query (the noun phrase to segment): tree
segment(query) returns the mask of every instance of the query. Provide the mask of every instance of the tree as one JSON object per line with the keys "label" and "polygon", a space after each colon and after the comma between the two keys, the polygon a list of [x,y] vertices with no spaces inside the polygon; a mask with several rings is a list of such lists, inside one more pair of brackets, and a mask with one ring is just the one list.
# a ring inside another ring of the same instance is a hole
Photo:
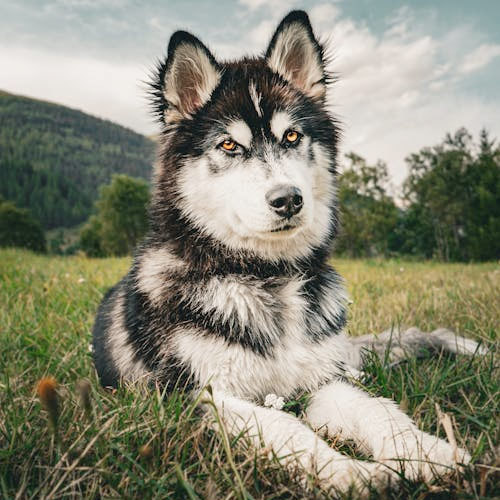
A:
{"label": "tree", "polygon": [[0,247],[20,247],[29,249],[38,252],[46,252],[46,242],[44,233],[39,222],[35,219],[27,209],[21,209],[17,207],[11,202],[0,199]]}
{"label": "tree", "polygon": [[400,226],[402,240],[415,242],[412,252],[420,255],[433,256],[441,260],[474,260],[497,259],[500,255],[500,150],[494,147],[494,141],[490,141],[486,131],[481,132],[478,154],[471,135],[463,127],[453,135],[448,134],[442,143],[431,148],[425,148],[407,158],[410,172],[404,184],[404,196],[407,204],[406,219]]}
{"label": "tree", "polygon": [[80,233],[80,248],[85,251],[86,255],[90,257],[104,257],[105,255],[101,243],[101,226],[99,218],[95,215],[92,215],[82,229]]}
{"label": "tree", "polygon": [[372,166],[368,165],[365,159],[351,152],[346,157],[350,164],[343,171],[338,180],[339,188],[339,199],[341,210],[341,228],[336,248],[338,252],[354,257],[384,255],[388,253],[391,235],[397,225],[398,210],[392,198],[388,195],[389,177],[386,164],[380,161]]}
{"label": "tree", "polygon": [[99,197],[96,203],[97,213],[91,217],[81,232],[80,239],[81,248],[89,255],[95,256],[116,255],[125,255],[132,252],[137,243],[144,235],[148,227],[147,208],[149,201],[149,191],[148,184],[144,181],[132,178],[126,175],[114,175],[110,184],[101,187]]}
{"label": "tree", "polygon": [[486,130],[482,130],[480,136],[479,152],[476,157],[470,175],[470,195],[468,201],[466,225],[465,230],[467,237],[467,257],[476,260],[500,259],[500,148],[495,146],[495,140],[490,140]]}
{"label": "tree", "polygon": [[398,214],[397,224],[389,240],[389,248],[392,254],[398,254],[411,255],[431,259],[434,255],[434,250],[436,246],[434,230],[432,223],[424,207],[418,204],[412,204],[404,210],[400,210]]}

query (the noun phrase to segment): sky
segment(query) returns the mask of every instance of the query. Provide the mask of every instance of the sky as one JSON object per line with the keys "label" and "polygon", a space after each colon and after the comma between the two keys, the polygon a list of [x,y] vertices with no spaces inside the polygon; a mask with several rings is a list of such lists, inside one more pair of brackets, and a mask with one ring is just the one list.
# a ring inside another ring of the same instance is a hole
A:
{"label": "sky", "polygon": [[353,0],[335,1],[313,0],[221,0],[217,1],[165,0],[0,0],[0,89],[63,104],[121,124],[146,135],[155,134],[158,129],[148,110],[146,84],[156,59],[165,55],[170,35],[177,29],[185,29],[196,35],[222,60],[263,52],[273,32],[282,17],[291,9],[300,8],[308,11],[316,34],[333,55],[329,68],[338,79],[329,91],[329,107],[343,124],[342,154],[353,150],[371,162],[381,159],[387,162],[395,185],[399,185],[407,174],[405,157],[423,147],[439,143],[447,133],[465,125],[475,136],[485,126],[493,137],[500,137],[500,0],[417,0],[402,2],[394,0]]}

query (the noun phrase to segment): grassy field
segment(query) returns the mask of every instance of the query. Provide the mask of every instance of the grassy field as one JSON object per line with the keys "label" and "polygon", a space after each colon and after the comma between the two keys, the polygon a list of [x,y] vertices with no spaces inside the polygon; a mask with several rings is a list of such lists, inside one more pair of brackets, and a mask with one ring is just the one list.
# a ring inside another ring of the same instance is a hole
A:
{"label": "grassy field", "polygon": [[[93,317],[104,291],[127,270],[129,259],[48,258],[21,251],[0,251],[0,498],[195,498],[220,499],[329,498],[311,478],[307,488],[293,481],[277,460],[268,460],[261,451],[249,450],[244,436],[230,440],[222,431],[212,427],[186,397],[178,394],[163,400],[159,393],[136,390],[103,391],[97,383],[89,350]],[[391,369],[375,358],[370,364],[364,385],[371,393],[395,398],[413,417],[421,428],[444,436],[443,430],[437,428],[436,404],[453,419],[457,441],[472,451],[474,463],[463,475],[453,475],[432,485],[403,483],[400,490],[385,493],[383,498],[498,498],[498,430],[499,374],[494,350],[500,310],[500,267],[496,264],[463,265],[393,261],[333,261],[347,280],[352,299],[349,329],[352,335],[381,331],[392,325],[415,325],[428,330],[441,326],[451,327],[472,338],[481,339],[493,352],[482,358],[454,358],[443,355],[435,359],[411,360]],[[37,381],[47,374],[57,378],[60,414],[56,429],[49,425],[48,414],[41,406],[35,390]],[[88,394],[77,384],[83,379],[90,381],[90,408],[81,403],[81,396]],[[290,401],[289,411],[301,412],[297,404]],[[342,451],[355,452],[348,445]]]}

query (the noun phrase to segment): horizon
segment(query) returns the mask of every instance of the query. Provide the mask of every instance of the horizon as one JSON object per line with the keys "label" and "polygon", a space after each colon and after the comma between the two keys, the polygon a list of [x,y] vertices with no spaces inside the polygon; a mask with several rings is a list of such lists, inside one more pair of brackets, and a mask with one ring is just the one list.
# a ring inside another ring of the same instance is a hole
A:
{"label": "horizon", "polygon": [[80,0],[27,1],[20,3],[8,0],[1,6],[0,27],[6,36],[0,43],[0,64],[10,69],[0,74],[0,88],[10,93],[64,105],[119,124],[150,137],[159,132],[147,104],[145,82],[156,58],[163,56],[170,36],[176,29],[186,29],[196,35],[221,59],[234,58],[263,51],[280,19],[292,8],[304,8],[309,14],[317,36],[327,43],[334,56],[329,68],[339,78],[330,91],[331,110],[344,125],[340,153],[356,152],[372,163],[379,159],[387,163],[392,180],[398,186],[407,174],[404,158],[423,147],[439,143],[447,133],[465,126],[476,138],[481,128],[486,128],[494,138],[499,137],[500,98],[496,85],[500,72],[500,36],[494,20],[500,18],[500,4],[483,1],[483,9],[469,5],[459,5],[448,0],[436,5],[429,1],[394,3],[387,0],[375,3],[370,0],[356,2],[276,1],[270,14],[263,0],[225,1],[213,6],[197,2],[146,2],[138,6],[129,1]]}

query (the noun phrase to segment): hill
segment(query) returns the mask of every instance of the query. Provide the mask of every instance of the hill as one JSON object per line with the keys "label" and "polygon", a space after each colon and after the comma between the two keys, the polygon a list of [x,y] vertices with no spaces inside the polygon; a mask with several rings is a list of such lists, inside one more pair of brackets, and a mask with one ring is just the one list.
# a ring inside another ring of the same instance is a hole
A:
{"label": "hill", "polygon": [[154,141],[131,130],[113,123],[61,105],[11,94],[0,90],[0,195],[21,207],[29,208],[46,229],[58,227],[71,227],[83,221],[89,216],[100,185],[109,182],[112,173],[123,173],[149,180],[154,154]]}

